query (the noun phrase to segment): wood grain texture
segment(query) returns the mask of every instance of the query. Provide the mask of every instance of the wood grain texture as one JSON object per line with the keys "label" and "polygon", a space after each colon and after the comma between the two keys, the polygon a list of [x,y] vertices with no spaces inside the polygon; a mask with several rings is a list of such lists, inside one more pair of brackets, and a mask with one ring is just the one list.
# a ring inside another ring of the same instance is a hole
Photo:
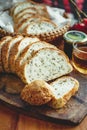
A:
{"label": "wood grain texture", "polygon": [[0,103],[0,130],[87,130],[87,117],[77,126],[72,126],[65,124],[67,125],[63,125],[62,123],[62,125],[58,123],[57,124],[52,122],[40,120],[38,119],[32,118],[26,115],[21,113],[20,111],[20,113],[15,110],[12,109],[8,107],[2,103]]}

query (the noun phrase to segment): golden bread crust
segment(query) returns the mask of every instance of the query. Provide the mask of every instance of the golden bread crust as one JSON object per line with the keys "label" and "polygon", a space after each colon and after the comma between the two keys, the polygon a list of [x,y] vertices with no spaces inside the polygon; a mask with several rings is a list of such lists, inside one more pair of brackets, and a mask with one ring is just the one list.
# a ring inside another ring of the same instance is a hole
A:
{"label": "golden bread crust", "polygon": [[21,96],[22,100],[23,100],[28,103],[32,105],[41,105],[45,104],[51,100],[53,96],[51,89],[51,86],[44,81],[42,80],[36,80],[31,83],[25,86],[21,93]]}

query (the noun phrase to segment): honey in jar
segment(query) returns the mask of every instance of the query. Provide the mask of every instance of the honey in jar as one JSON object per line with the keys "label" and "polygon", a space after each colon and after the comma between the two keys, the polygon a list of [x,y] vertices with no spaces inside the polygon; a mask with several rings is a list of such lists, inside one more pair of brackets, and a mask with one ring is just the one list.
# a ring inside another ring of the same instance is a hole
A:
{"label": "honey in jar", "polygon": [[70,31],[69,31],[64,34],[64,51],[70,59],[72,58],[73,44],[74,43],[78,42],[79,43],[83,43],[87,41],[87,34],[84,33],[80,31],[74,30]]}

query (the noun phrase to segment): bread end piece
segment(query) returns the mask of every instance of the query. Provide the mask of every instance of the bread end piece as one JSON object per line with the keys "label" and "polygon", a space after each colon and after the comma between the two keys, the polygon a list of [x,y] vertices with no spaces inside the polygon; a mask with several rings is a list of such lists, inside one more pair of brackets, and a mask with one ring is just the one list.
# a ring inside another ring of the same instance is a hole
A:
{"label": "bread end piece", "polygon": [[[55,81],[56,84],[57,80],[59,82],[62,78],[62,80],[67,79],[71,79],[74,83],[73,88],[70,90],[65,94],[61,97],[58,98],[54,96],[50,102],[48,104],[49,106],[55,109],[58,109],[64,107],[65,105],[68,101],[68,99],[69,101],[71,97],[74,96],[77,91],[78,91],[79,87],[79,82],[74,78],[70,76],[64,76]],[[72,86],[67,86],[70,87]],[[50,85],[52,85],[51,83]],[[61,86],[60,85],[60,87],[61,87]]]}
{"label": "bread end piece", "polygon": [[35,80],[29,84],[25,86],[21,93],[21,96],[22,100],[23,100],[31,105],[33,105],[37,106],[45,104],[51,100],[53,96],[52,90],[50,89],[52,89],[50,85],[44,81],[42,80]]}

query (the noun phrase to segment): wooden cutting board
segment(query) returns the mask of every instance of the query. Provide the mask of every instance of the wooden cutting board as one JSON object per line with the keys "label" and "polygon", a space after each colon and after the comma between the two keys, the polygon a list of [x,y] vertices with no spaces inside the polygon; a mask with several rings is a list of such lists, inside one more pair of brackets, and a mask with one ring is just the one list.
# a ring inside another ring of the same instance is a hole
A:
{"label": "wooden cutting board", "polygon": [[[78,124],[83,120],[87,113],[87,77],[82,75],[75,71],[73,71],[70,75],[77,79],[79,81],[80,85],[80,87],[78,93],[70,99],[70,100],[64,108],[55,110],[56,109],[53,109],[45,105],[40,107],[30,106],[29,105],[24,103],[20,98],[20,94],[16,95],[6,93],[4,89],[2,90],[0,90],[0,100],[6,104],[7,104],[12,107],[15,108],[21,112],[23,112],[30,116],[32,116],[36,118],[52,121],[58,123],[56,122],[67,123],[65,122],[70,123],[75,125]],[[17,82],[18,82],[18,78],[16,77],[17,78]],[[4,74],[3,77],[5,76]],[[13,83],[14,85],[14,80]],[[8,76],[9,78],[9,75]]]}

